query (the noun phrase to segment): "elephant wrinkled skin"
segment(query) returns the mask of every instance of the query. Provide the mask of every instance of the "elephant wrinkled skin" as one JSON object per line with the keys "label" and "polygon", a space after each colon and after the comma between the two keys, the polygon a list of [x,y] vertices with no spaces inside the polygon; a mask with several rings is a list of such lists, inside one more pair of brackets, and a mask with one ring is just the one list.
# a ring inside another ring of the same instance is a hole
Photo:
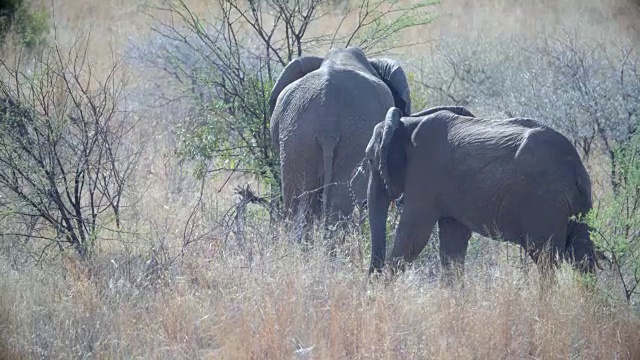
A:
{"label": "elephant wrinkled skin", "polygon": [[[411,114],[411,105],[409,88],[404,71],[396,61],[385,59],[368,59],[360,49],[351,47],[344,49],[331,49],[324,58],[313,56],[303,56],[295,59],[286,66],[274,86],[270,100],[272,141],[280,159],[283,198],[285,209],[296,213],[301,210],[308,211],[307,215],[319,216],[333,224],[340,218],[351,214],[354,206],[353,194],[358,197],[357,202],[364,203],[366,196],[367,176],[358,173],[353,177],[354,171],[363,158],[363,153],[375,125],[383,120],[387,110],[393,106],[400,108],[403,114]],[[355,192],[350,191],[350,185],[354,187]]]}
{"label": "elephant wrinkled skin", "polygon": [[523,246],[539,267],[553,263],[556,254],[565,259],[577,258],[573,265],[583,272],[595,272],[596,260],[601,254],[595,250],[586,225],[569,218],[587,213],[592,207],[591,180],[572,144],[560,133],[533,119],[519,118],[488,120],[476,118],[468,110],[458,107],[439,107],[401,118],[401,111],[390,107],[384,121],[376,125],[365,152],[370,165],[368,191],[369,219],[371,228],[372,248],[370,273],[381,270],[385,262],[387,213],[390,202],[403,194],[403,209],[396,232],[390,262],[394,271],[415,259],[427,243],[437,221],[439,229],[440,255],[444,279],[451,279],[451,275],[462,276],[468,242],[472,232],[491,238],[509,241]]}

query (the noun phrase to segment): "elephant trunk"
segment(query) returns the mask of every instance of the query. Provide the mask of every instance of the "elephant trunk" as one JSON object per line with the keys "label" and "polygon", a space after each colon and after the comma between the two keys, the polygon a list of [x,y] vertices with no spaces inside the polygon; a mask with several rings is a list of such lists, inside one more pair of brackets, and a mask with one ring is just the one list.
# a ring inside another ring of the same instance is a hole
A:
{"label": "elephant trunk", "polygon": [[383,268],[386,254],[386,223],[388,212],[388,208],[390,204],[390,200],[385,191],[384,186],[377,172],[372,170],[369,178],[368,193],[369,219],[371,235],[371,262],[369,270],[369,274],[375,271],[379,271]]}

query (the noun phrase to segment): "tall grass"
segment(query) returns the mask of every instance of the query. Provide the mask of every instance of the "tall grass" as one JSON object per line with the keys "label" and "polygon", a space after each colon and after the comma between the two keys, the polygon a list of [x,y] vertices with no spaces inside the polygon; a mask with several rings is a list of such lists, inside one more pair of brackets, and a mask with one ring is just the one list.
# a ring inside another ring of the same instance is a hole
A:
{"label": "tall grass", "polygon": [[[0,267],[0,359],[35,358],[210,358],[311,359],[374,358],[394,359],[417,358],[440,359],[496,358],[593,359],[640,359],[640,316],[637,309],[626,305],[622,299],[596,289],[590,289],[563,267],[553,290],[540,294],[536,269],[528,261],[523,265],[510,246],[480,239],[469,249],[464,290],[450,290],[439,285],[437,258],[430,246],[413,269],[391,282],[367,283],[368,239],[356,233],[349,234],[338,258],[328,258],[321,248],[306,248],[292,242],[293,237],[279,225],[273,229],[264,215],[250,211],[243,238],[234,236],[224,214],[233,203],[232,186],[253,180],[240,177],[207,180],[202,197],[188,165],[175,157],[175,126],[190,114],[188,106],[179,102],[158,106],[157,92],[170,89],[171,84],[155,81],[157,75],[130,61],[132,77],[130,102],[142,124],[132,132],[132,146],[144,149],[123,214],[124,232],[100,241],[92,262],[85,264],[66,254],[34,265],[17,240],[1,238]],[[526,32],[533,36],[543,27],[580,21],[593,23],[594,33],[615,40],[613,33],[633,37],[631,11],[621,13],[627,4],[621,0],[588,4],[580,1],[554,2],[482,2],[482,6],[459,0],[444,1],[437,10],[450,16],[430,26],[427,33],[414,32],[408,41],[426,41],[440,34]],[[73,1],[54,1],[60,42],[72,41],[78,28],[95,23],[90,56],[106,63],[127,50],[129,41],[143,39],[149,33],[148,18],[139,11],[160,1]],[[405,60],[426,57],[425,47],[417,46],[401,50]],[[208,8],[204,0],[187,2],[197,10]],[[183,248],[189,230],[195,242]],[[610,275],[598,280],[615,282]]]}
{"label": "tall grass", "polygon": [[425,274],[424,268],[416,268],[391,283],[366,283],[363,269],[354,258],[329,259],[320,250],[306,250],[280,239],[265,245],[258,244],[262,231],[250,235],[253,241],[242,250],[233,241],[221,246],[213,241],[201,243],[172,267],[172,272],[150,276],[145,263],[134,256],[116,259],[101,257],[89,269],[68,258],[61,269],[56,266],[22,272],[13,271],[4,261],[0,265],[3,275],[0,281],[0,336],[6,356],[61,358],[302,358],[332,359],[341,358],[422,358],[439,359],[482,358],[604,358],[637,358],[640,353],[640,318],[629,309],[587,289],[564,268],[552,292],[539,293],[535,268],[511,266],[503,259],[491,265],[487,259],[498,260],[500,253],[468,263],[466,285],[463,290],[447,289]]}

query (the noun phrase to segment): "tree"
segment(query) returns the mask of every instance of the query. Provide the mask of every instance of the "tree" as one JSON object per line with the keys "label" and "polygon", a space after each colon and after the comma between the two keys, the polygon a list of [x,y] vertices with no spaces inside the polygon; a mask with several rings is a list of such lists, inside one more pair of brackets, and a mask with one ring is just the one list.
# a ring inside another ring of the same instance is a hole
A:
{"label": "tree", "polygon": [[3,0],[0,4],[0,45],[2,45],[12,29],[18,34],[20,42],[29,48],[32,48],[43,44],[44,40],[49,28],[48,21],[48,15],[44,9],[34,10],[29,9],[23,0]]}
{"label": "tree", "polygon": [[590,224],[596,229],[591,235],[595,242],[610,255],[614,273],[621,286],[623,294],[627,302],[631,304],[637,301],[640,294],[640,133],[634,133],[628,141],[623,144],[615,146],[614,150],[617,161],[617,169],[615,181],[617,185],[617,191],[603,198],[594,208],[587,218]]}
{"label": "tree", "polygon": [[2,199],[0,205],[4,218],[3,234],[44,241],[46,250],[56,245],[61,251],[70,246],[84,259],[88,259],[100,231],[105,229],[114,230],[121,227],[122,198],[132,171],[139,155],[126,147],[126,136],[136,123],[124,107],[125,89],[118,66],[114,64],[104,76],[98,77],[87,57],[88,36],[81,36],[67,52],[56,43],[36,57],[31,67],[24,64],[22,54],[18,54],[14,66],[0,59],[0,184]]}
{"label": "tree", "polygon": [[[185,92],[195,105],[191,116],[180,130],[181,147],[180,155],[185,158],[198,161],[197,174],[201,176],[222,171],[247,173],[255,176],[270,185],[270,191],[276,199],[280,189],[279,166],[270,138],[268,100],[274,82],[282,68],[295,57],[334,46],[357,45],[372,55],[403,45],[396,37],[405,29],[429,23],[432,18],[425,10],[433,3],[425,2],[405,6],[396,1],[362,0],[355,4],[349,4],[337,21],[336,31],[328,35],[311,35],[319,19],[331,16],[331,2],[324,0],[267,0],[259,1],[217,0],[215,12],[210,21],[196,14],[181,0],[166,7],[156,8],[152,15],[156,21],[153,30],[160,36],[153,46],[139,49],[139,56],[156,69],[160,69],[181,84]],[[164,15],[170,20],[161,20],[158,15]],[[347,19],[354,20],[350,28]]]}

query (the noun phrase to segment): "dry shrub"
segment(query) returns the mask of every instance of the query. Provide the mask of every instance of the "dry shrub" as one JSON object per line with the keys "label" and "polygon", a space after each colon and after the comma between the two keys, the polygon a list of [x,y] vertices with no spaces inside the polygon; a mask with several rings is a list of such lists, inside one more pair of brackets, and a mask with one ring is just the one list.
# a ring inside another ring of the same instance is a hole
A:
{"label": "dry shrub", "polygon": [[[425,275],[424,268],[415,268],[391,282],[366,283],[365,268],[346,258],[329,259],[321,249],[306,250],[285,241],[275,241],[268,245],[252,243],[253,257],[232,242],[207,252],[212,247],[204,242],[195,244],[198,248],[173,265],[173,272],[162,282],[138,284],[135,291],[109,287],[108,272],[94,271],[91,275],[69,263],[66,271],[48,269],[17,273],[2,265],[4,277],[0,279],[2,319],[0,334],[9,350],[55,358],[88,355],[97,357],[196,358],[497,358],[636,358],[639,354],[640,318],[627,307],[587,289],[564,267],[553,290],[543,295],[539,293],[535,268],[522,271],[501,261],[489,266],[482,259],[468,263],[466,285],[463,290],[446,289]],[[119,291],[129,291],[129,296],[113,296]],[[251,234],[252,241],[262,237],[261,233]]]}
{"label": "dry shrub", "polygon": [[[640,321],[637,311],[617,299],[607,297],[597,291],[588,291],[564,268],[556,286],[545,296],[539,295],[536,269],[507,262],[495,242],[481,243],[468,256],[466,285],[462,293],[442,288],[430,273],[439,267],[425,253],[418,265],[393,282],[366,283],[367,252],[362,250],[367,241],[362,235],[349,234],[342,257],[329,259],[321,248],[305,248],[289,241],[292,236],[282,229],[271,229],[265,220],[249,211],[242,243],[232,234],[221,216],[230,205],[230,192],[237,180],[233,180],[219,193],[223,180],[207,181],[199,202],[198,185],[189,175],[188,168],[174,157],[175,127],[189,111],[177,106],[168,109],[139,101],[142,127],[136,130],[133,146],[144,147],[144,156],[136,171],[131,206],[121,215],[128,232],[116,241],[101,242],[91,263],[82,265],[69,257],[63,262],[42,263],[39,267],[16,267],[12,258],[0,258],[0,357],[9,358],[294,358],[298,359],[375,358],[548,358],[640,358]],[[84,15],[98,8],[110,13],[95,36],[106,39],[110,36],[138,36],[147,31],[145,20],[134,14],[138,7],[132,3],[118,9],[119,1],[89,2],[90,8],[75,1],[64,2],[65,10],[56,12],[68,22],[58,29],[70,37],[69,29],[91,18]],[[445,26],[480,32],[493,16],[507,22],[511,4],[495,1],[479,10],[474,4],[474,22],[460,15]],[[157,89],[147,88],[148,72],[138,78],[140,89],[134,97],[153,97]],[[190,220],[195,224],[195,241],[182,252],[184,230]],[[452,1],[441,5],[457,14],[464,13],[468,2]],[[89,51],[94,57],[104,56],[102,43]],[[423,33],[410,40],[425,40]],[[513,18],[510,23],[525,27]],[[198,216],[190,217],[195,208]]]}

